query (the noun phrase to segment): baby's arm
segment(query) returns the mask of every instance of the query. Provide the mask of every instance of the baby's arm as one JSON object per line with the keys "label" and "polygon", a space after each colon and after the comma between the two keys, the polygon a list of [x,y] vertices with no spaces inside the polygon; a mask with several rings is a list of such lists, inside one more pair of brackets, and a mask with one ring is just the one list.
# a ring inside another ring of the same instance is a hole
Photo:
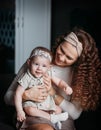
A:
{"label": "baby's arm", "polygon": [[73,91],[71,87],[64,81],[63,80],[58,78],[59,77],[52,77],[52,81],[55,85],[63,90],[67,95],[71,95]]}
{"label": "baby's arm", "polygon": [[21,122],[26,118],[25,116],[25,112],[23,111],[22,104],[22,97],[24,90],[24,88],[22,86],[18,85],[17,89],[16,89],[14,97],[14,101],[16,109],[17,115],[17,120]]}
{"label": "baby's arm", "polygon": [[62,86],[64,91],[67,95],[71,95],[73,91],[72,89],[65,81],[61,80],[60,80],[59,85],[60,89]]}

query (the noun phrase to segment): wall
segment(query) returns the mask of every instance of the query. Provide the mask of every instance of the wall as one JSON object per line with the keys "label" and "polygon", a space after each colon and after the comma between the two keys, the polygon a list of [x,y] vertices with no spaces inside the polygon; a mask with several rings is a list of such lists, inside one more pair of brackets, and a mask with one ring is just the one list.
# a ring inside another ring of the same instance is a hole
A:
{"label": "wall", "polygon": [[93,36],[97,43],[97,45],[100,51],[101,51],[100,36],[100,27],[101,19],[100,21],[101,13],[101,9],[99,5],[100,5],[98,0],[94,1],[86,0],[88,1],[74,0],[64,0],[60,1],[56,0],[52,0],[52,33],[51,31],[52,36],[51,41],[53,47],[55,39],[58,35],[59,35],[66,32],[72,28],[72,27],[76,26],[80,26],[84,28],[87,31]]}
{"label": "wall", "polygon": [[14,59],[15,43],[15,22],[14,24],[15,20],[15,11],[14,0],[1,0],[0,3],[0,73],[14,73]]}
{"label": "wall", "polygon": [[16,47],[15,56],[15,73],[17,73],[19,69],[29,56],[33,48],[35,48],[37,46],[44,46],[48,48],[50,48],[50,38],[51,20],[51,6],[50,1],[52,0],[41,0],[43,1],[37,0],[16,0],[16,26],[15,43],[15,49]]}

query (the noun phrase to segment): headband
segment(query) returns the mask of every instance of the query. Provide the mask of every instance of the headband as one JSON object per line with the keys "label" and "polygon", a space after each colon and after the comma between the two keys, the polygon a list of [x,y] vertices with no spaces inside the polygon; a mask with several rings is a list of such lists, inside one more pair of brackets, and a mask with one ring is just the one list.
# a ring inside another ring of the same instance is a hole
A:
{"label": "headband", "polygon": [[31,58],[34,56],[41,56],[46,58],[49,59],[49,60],[51,63],[52,59],[51,55],[47,52],[39,49],[36,49],[30,57]]}
{"label": "headband", "polygon": [[75,47],[76,47],[78,55],[79,56],[80,56],[83,49],[81,41],[80,43],[75,33],[71,32],[70,34],[65,37],[64,38],[64,39]]}

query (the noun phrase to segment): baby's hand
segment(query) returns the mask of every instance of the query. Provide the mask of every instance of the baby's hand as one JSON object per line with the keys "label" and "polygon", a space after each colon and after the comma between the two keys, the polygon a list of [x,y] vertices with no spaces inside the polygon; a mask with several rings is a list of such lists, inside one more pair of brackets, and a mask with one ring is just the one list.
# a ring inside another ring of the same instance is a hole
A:
{"label": "baby's hand", "polygon": [[17,113],[17,120],[21,122],[26,119],[25,112],[24,111],[20,111],[18,112]]}
{"label": "baby's hand", "polygon": [[72,88],[68,86],[64,88],[64,92],[68,95],[71,95],[73,92]]}

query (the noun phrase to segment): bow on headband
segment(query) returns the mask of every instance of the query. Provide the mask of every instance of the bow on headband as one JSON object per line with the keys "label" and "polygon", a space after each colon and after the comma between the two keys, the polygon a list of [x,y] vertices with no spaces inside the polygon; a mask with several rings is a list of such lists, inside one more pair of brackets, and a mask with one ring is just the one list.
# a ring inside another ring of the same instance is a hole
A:
{"label": "bow on headband", "polygon": [[30,57],[30,58],[34,56],[41,56],[46,58],[49,59],[50,63],[52,60],[52,58],[50,54],[42,50],[38,49],[36,49]]}
{"label": "bow on headband", "polygon": [[76,47],[78,55],[79,56],[80,56],[83,49],[81,41],[80,43],[76,35],[74,35],[76,34],[72,32],[65,37],[64,38],[64,39],[75,47]]}

